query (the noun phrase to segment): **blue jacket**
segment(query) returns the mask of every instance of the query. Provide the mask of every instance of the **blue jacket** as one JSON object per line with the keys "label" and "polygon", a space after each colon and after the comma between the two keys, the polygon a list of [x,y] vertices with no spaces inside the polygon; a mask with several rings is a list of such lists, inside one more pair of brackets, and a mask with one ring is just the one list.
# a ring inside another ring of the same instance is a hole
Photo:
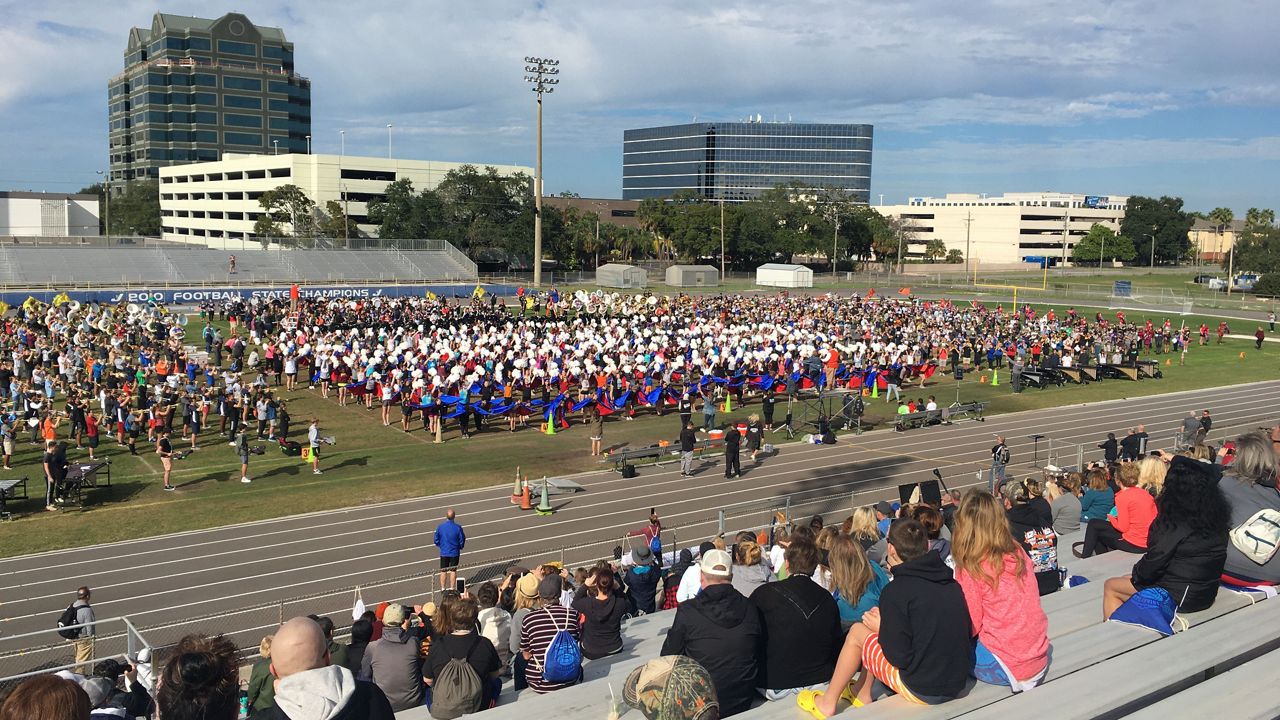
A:
{"label": "blue jacket", "polygon": [[1081,521],[1085,522],[1095,519],[1104,519],[1115,505],[1114,492],[1109,488],[1102,490],[1094,490],[1086,487],[1080,498],[1081,506]]}
{"label": "blue jacket", "polygon": [[871,562],[870,566],[873,572],[873,577],[860,598],[852,603],[840,595],[838,589],[833,593],[839,610],[842,625],[846,627],[861,621],[863,615],[870,609],[879,605],[881,591],[891,582],[888,575],[877,563]]}
{"label": "blue jacket", "polygon": [[453,520],[447,520],[435,529],[434,538],[434,543],[439,550],[442,557],[458,557],[465,544],[466,538],[462,527]]}

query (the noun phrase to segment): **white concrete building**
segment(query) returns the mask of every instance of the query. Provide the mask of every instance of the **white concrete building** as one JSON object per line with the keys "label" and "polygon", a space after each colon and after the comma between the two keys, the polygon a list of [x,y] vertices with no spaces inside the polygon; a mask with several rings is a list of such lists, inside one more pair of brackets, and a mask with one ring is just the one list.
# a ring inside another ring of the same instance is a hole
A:
{"label": "white concrete building", "polygon": [[[218,247],[238,247],[246,240],[255,240],[254,223],[264,211],[258,200],[264,192],[290,183],[298,186],[322,210],[330,200],[338,201],[363,233],[376,237],[377,227],[368,221],[368,204],[382,197],[388,184],[399,179],[411,179],[415,192],[435,188],[450,171],[463,167],[464,163],[313,154],[247,155],[227,154],[220,161],[170,166],[160,169],[162,238],[168,240]],[[478,168],[493,167],[501,174],[534,173],[531,167],[471,163]]]}
{"label": "white concrete building", "polygon": [[29,237],[75,237],[99,235],[99,196],[92,194],[69,194],[14,191],[16,192],[0,192],[0,236],[20,238]]}
{"label": "white concrete building", "polygon": [[1047,258],[1051,265],[1069,264],[1071,249],[1097,222],[1119,232],[1128,196],[1098,196],[1063,193],[1009,193],[999,196],[950,193],[941,198],[923,197],[911,198],[907,204],[876,207],[882,215],[900,218],[913,227],[909,247],[903,249],[907,259],[924,258],[927,241],[938,239],[944,242],[948,251],[956,249],[981,265],[1010,265],[1022,262],[1038,262],[1037,258]]}

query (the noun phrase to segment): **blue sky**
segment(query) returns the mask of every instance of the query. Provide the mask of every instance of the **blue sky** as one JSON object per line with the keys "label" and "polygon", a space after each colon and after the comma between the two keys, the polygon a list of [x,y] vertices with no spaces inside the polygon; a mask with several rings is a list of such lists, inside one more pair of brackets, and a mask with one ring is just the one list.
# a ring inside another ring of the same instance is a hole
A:
{"label": "blue sky", "polygon": [[546,190],[619,197],[621,137],[626,128],[699,119],[734,120],[759,113],[766,119],[873,123],[876,127],[872,199],[891,202],[948,192],[1058,191],[1182,196],[1189,209],[1280,207],[1280,45],[1273,37],[1280,20],[1280,4],[1269,0],[1221,0],[1211,6],[1182,0],[990,0],[985,2],[806,0],[767,3],[756,0],[614,2],[610,0],[344,2],[259,0],[239,8],[185,0],[170,3],[0,0],[0,189],[75,190],[94,181],[106,162],[106,81],[120,69],[129,27],[148,26],[155,10],[210,17],[241,8],[257,23],[282,26],[297,48],[297,70],[313,80],[313,133],[316,152],[337,152],[339,130],[346,130],[348,154],[383,154],[390,122],[398,157],[533,165],[534,102],[522,75],[525,54],[559,58],[563,82],[546,103]]}

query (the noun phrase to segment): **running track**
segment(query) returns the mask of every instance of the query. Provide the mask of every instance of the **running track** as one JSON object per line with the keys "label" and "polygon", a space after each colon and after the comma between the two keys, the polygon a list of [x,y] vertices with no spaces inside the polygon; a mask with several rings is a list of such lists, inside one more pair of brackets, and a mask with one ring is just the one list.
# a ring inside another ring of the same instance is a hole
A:
{"label": "running track", "polygon": [[[454,507],[469,536],[463,566],[501,568],[517,558],[527,563],[563,558],[570,565],[607,555],[628,531],[641,527],[653,506],[682,548],[715,534],[717,509],[737,503],[760,502],[753,512],[734,513],[727,529],[768,523],[770,501],[790,494],[797,506],[806,498],[824,500],[798,509],[805,516],[819,510],[843,518],[855,496],[859,505],[897,497],[896,485],[926,479],[938,467],[952,488],[975,484],[975,472],[988,466],[993,433],[1006,434],[1013,455],[1010,478],[1030,471],[1033,432],[1053,437],[1056,443],[1083,443],[1097,460],[1095,446],[1110,430],[1119,436],[1131,425],[1144,422],[1155,446],[1168,447],[1187,410],[1209,408],[1216,419],[1212,440],[1274,422],[1280,413],[1280,380],[1260,383],[995,416],[987,420],[897,433],[886,431],[841,436],[837,446],[782,444],[780,454],[753,468],[744,453],[744,475],[725,481],[721,464],[710,460],[694,479],[680,478],[677,463],[640,467],[637,479],[625,479],[609,471],[574,477],[587,489],[569,498],[552,496],[560,510],[550,519],[519,512],[509,502],[509,485],[14,558],[0,562],[0,656],[33,644],[4,641],[3,636],[50,628],[79,585],[91,585],[98,618],[128,615],[137,627],[166,626],[145,634],[153,644],[167,643],[194,629],[229,632],[241,647],[251,647],[278,622],[277,611],[239,613],[189,624],[183,621],[358,584],[365,585],[436,568],[432,534],[446,507]],[[285,617],[312,612],[331,615],[339,625],[346,625],[352,598],[345,594],[286,606]],[[385,599],[423,602],[428,586],[423,578],[363,592],[368,605]],[[0,676],[32,667],[35,654],[18,666],[0,662]],[[1124,382],[1111,380],[1106,384],[1123,393]]]}

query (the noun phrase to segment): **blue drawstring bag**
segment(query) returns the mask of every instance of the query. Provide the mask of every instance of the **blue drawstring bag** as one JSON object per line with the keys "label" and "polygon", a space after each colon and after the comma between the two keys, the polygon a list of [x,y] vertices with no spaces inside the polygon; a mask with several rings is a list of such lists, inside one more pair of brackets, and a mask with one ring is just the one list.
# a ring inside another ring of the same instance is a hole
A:
{"label": "blue drawstring bag", "polygon": [[555,621],[555,612],[549,612],[557,630],[546,650],[541,662],[541,672],[544,683],[563,683],[576,682],[581,675],[581,665],[582,659],[581,650],[576,639],[568,631],[567,625],[563,630]]}
{"label": "blue drawstring bag", "polygon": [[1154,587],[1140,590],[1132,596],[1113,613],[1109,620],[1151,630],[1163,636],[1169,636],[1174,633],[1173,624],[1177,609],[1176,603],[1167,591],[1162,588]]}

